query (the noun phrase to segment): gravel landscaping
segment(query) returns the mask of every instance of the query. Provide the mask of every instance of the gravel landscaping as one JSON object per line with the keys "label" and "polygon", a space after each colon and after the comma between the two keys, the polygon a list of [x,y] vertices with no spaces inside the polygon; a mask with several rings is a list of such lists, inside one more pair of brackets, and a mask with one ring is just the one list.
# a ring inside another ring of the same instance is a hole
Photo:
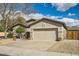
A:
{"label": "gravel landscaping", "polygon": [[64,41],[59,41],[59,42],[53,45],[49,48],[48,49],[47,51],[52,52],[59,52],[66,53],[75,54],[79,55],[79,40],[62,40]]}

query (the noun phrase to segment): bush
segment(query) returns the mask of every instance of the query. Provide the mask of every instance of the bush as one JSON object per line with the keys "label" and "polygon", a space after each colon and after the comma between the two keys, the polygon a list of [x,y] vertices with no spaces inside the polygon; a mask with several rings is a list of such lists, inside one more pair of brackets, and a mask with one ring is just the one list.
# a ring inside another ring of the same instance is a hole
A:
{"label": "bush", "polygon": [[0,25],[0,32],[4,32],[4,30]]}
{"label": "bush", "polygon": [[19,27],[16,29],[16,33],[21,33],[25,32],[25,29],[23,27]]}
{"label": "bush", "polygon": [[11,33],[10,33],[6,36],[9,38],[13,38],[13,34]]}

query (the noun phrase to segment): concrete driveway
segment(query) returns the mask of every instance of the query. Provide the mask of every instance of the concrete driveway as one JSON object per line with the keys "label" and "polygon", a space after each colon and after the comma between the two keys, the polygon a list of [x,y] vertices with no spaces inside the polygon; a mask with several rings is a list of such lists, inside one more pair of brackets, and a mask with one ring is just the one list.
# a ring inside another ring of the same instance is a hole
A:
{"label": "concrete driveway", "polygon": [[32,49],[37,50],[41,50],[45,51],[46,50],[54,44],[57,42],[55,41],[41,41],[29,40],[18,40],[14,43],[13,43],[5,45],[6,46],[10,47],[23,48]]}
{"label": "concrete driveway", "polygon": [[10,55],[15,56],[55,56],[60,55],[58,56],[69,55],[73,55],[71,54],[60,53],[54,52],[50,52],[46,51],[47,49],[56,43],[56,41],[40,41],[26,40],[17,40],[16,42],[4,45],[1,45],[0,48],[0,54]]}

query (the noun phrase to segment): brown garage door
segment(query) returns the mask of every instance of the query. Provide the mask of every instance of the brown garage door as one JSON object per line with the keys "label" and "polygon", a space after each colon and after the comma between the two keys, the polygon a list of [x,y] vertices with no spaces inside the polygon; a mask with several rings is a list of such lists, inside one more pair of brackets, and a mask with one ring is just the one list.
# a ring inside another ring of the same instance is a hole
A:
{"label": "brown garage door", "polygon": [[57,36],[56,38],[56,31],[53,29],[35,29],[33,32],[33,40],[56,40]]}

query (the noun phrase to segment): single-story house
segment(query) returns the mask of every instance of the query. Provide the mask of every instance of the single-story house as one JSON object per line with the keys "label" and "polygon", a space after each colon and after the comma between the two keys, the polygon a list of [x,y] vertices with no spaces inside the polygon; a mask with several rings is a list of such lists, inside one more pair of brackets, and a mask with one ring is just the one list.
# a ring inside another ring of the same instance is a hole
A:
{"label": "single-story house", "polygon": [[67,27],[65,24],[65,23],[58,21],[45,18],[43,18],[39,20],[31,19],[25,22],[27,23],[25,25],[19,24],[15,24],[15,25],[11,27],[11,29],[15,29],[19,26],[20,26],[24,27],[26,31],[25,30],[26,37],[27,35],[26,39],[35,40],[58,40],[71,39],[70,37],[69,39],[70,35],[69,33],[72,32],[76,33],[74,32],[77,32],[77,34],[72,35],[76,38],[71,38],[74,39],[78,39],[79,32],[78,34],[79,28],[74,28],[77,30],[72,29],[73,27],[70,29],[70,27]]}
{"label": "single-story house", "polygon": [[[31,20],[26,21],[26,25],[23,25],[23,27],[25,27],[26,28],[26,33],[28,33],[28,36],[29,36],[30,40],[57,40],[60,39],[63,40],[63,39],[66,39],[66,31],[67,31],[67,29],[65,23],[59,21],[56,21],[56,20],[46,19],[46,18],[43,18],[39,20],[34,20],[34,19],[31,19]],[[18,24],[13,26],[14,30],[16,28],[16,26],[21,24]],[[22,25],[21,26],[22,26]]]}

